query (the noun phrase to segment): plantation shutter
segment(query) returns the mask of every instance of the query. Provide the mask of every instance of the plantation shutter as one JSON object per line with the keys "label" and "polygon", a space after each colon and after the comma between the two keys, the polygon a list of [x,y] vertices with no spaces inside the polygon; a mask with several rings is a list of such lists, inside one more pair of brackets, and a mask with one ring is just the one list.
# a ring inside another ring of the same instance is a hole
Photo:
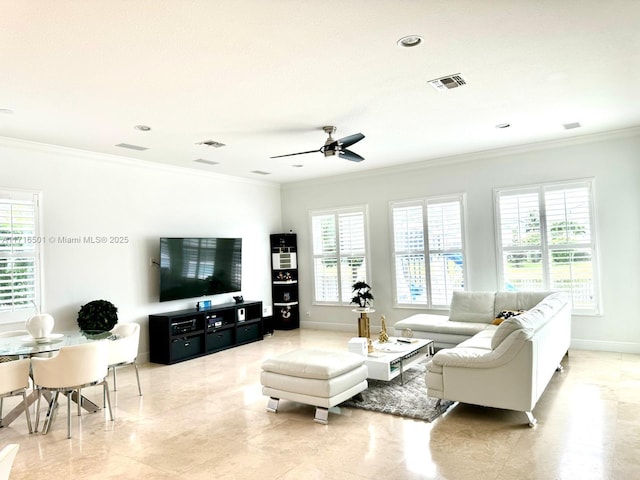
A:
{"label": "plantation shutter", "polygon": [[393,208],[392,219],[395,249],[394,256],[397,304],[427,304],[427,282],[424,233],[423,204],[414,205],[400,206]]}
{"label": "plantation shutter", "polygon": [[314,289],[316,302],[337,303],[349,303],[351,298],[351,285],[358,280],[367,281],[367,264],[365,212],[365,208],[358,208],[318,213],[312,213],[312,230],[314,265]]}
{"label": "plantation shutter", "polygon": [[40,238],[38,234],[38,194],[33,194],[10,192],[0,192],[0,312],[13,312],[24,309],[34,309],[34,302],[39,304],[38,277],[39,264]]}
{"label": "plantation shutter", "polygon": [[429,248],[429,255],[431,294],[431,305],[437,307],[445,307],[450,304],[452,295],[454,290],[463,290],[464,284],[463,240],[461,201],[427,201],[427,209]]}
{"label": "plantation shutter", "polygon": [[593,240],[591,221],[591,201],[590,184],[564,187],[546,187],[544,196],[546,215],[546,226],[548,245],[549,285],[551,289],[571,292],[572,302],[574,310],[596,310],[596,287],[594,271],[594,260],[595,244]]}
{"label": "plantation shutter", "polygon": [[463,218],[463,196],[459,195],[452,197],[434,198],[405,202],[396,202],[391,204],[394,247],[393,254],[394,258],[396,303],[400,305],[425,305],[430,308],[445,308],[449,305],[453,290],[463,290],[465,284]]}
{"label": "plantation shutter", "polygon": [[500,237],[502,244],[502,268],[505,290],[517,290],[540,291],[545,289],[542,256],[542,238],[540,224],[540,205],[538,188],[520,191],[506,192],[499,195]]}
{"label": "plantation shutter", "polygon": [[501,265],[503,288],[507,290],[552,290],[565,291],[571,294],[574,313],[599,313],[597,264],[595,256],[596,246],[593,226],[592,181],[581,181],[569,183],[541,185],[519,189],[496,190],[496,199],[499,235],[499,258]]}

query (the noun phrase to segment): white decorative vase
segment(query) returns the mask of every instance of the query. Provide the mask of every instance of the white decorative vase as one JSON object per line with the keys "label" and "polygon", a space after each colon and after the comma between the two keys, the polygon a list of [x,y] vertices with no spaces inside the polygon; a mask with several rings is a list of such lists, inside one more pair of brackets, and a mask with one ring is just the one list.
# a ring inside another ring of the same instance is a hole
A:
{"label": "white decorative vase", "polygon": [[26,329],[34,339],[39,339],[48,337],[51,333],[53,329],[54,325],[54,320],[52,316],[48,314],[44,313],[45,314],[40,313],[30,317],[26,322]]}

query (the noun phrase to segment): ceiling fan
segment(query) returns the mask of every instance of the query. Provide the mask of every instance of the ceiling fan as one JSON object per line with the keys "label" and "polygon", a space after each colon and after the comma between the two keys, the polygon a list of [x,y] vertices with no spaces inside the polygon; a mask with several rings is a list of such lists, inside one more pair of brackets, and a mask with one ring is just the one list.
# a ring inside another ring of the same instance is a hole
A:
{"label": "ceiling fan", "polygon": [[325,157],[333,156],[337,153],[340,157],[353,162],[360,162],[365,159],[363,157],[347,149],[347,148],[366,137],[361,133],[354,134],[334,141],[331,134],[336,132],[336,126],[326,126],[322,129],[328,134],[328,138],[323,146],[316,150],[307,151],[270,157],[271,158],[278,158],[297,155],[319,152],[323,153]]}

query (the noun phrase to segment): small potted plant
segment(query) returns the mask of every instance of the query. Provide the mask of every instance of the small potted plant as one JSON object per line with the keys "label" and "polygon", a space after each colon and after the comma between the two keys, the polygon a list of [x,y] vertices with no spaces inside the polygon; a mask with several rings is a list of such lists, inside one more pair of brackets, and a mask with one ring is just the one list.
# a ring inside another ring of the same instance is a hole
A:
{"label": "small potted plant", "polygon": [[118,323],[117,308],[112,303],[106,300],[94,300],[82,306],[78,314],[77,322],[79,327],[85,334],[94,335],[99,335],[112,329]]}
{"label": "small potted plant", "polygon": [[372,300],[375,300],[371,292],[371,288],[366,282],[362,281],[356,281],[352,286],[352,291],[354,295],[349,303],[358,305],[358,308],[366,310],[366,309],[370,308]]}

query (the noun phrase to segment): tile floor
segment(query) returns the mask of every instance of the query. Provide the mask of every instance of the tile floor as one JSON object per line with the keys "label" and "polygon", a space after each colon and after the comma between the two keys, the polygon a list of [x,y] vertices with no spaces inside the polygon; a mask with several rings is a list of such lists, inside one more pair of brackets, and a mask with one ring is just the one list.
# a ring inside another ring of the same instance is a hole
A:
{"label": "tile floor", "polygon": [[[171,366],[144,364],[140,369],[144,397],[138,397],[133,368],[122,369],[118,376],[118,392],[113,394],[116,422],[109,422],[103,412],[72,417],[72,440],[66,440],[65,407],[63,402],[49,434],[28,434],[24,416],[0,431],[0,446],[9,443],[21,444],[10,479],[56,478],[228,479],[294,480],[303,479],[473,479],[640,479],[640,355],[572,350],[563,362],[564,372],[555,375],[534,411],[539,423],[533,430],[526,425],[525,414],[460,404],[431,424],[368,411],[344,409],[330,413],[328,427],[313,422],[314,408],[281,400],[279,414],[267,414],[259,382],[260,363],[267,357],[298,347],[344,348],[352,333],[299,330],[277,333],[266,340]],[[82,390],[95,401],[102,401],[99,387],[94,391]],[[5,401],[5,414],[13,405],[13,398]]]}

